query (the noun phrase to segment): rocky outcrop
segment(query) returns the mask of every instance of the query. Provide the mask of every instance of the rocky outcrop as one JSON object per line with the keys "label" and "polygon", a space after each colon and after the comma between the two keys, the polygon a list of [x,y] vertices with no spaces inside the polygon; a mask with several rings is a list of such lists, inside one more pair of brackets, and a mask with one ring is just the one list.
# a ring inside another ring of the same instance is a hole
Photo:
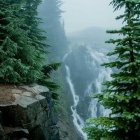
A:
{"label": "rocky outcrop", "polygon": [[27,86],[20,86],[4,85],[0,85],[0,140],[59,140],[59,134],[57,126],[56,127],[57,122],[57,118],[53,111],[53,102],[51,98],[51,94],[48,89],[47,87],[37,85]]}

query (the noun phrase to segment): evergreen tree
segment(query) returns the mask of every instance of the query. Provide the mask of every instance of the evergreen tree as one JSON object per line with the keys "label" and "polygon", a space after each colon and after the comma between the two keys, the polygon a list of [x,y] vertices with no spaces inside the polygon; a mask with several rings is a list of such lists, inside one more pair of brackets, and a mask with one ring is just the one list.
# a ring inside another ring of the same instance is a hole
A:
{"label": "evergreen tree", "polygon": [[22,6],[22,10],[21,11],[20,16],[24,18],[24,26],[22,27],[25,31],[26,32],[29,39],[30,47],[30,51],[28,51],[28,54],[23,54],[22,58],[23,57],[25,57],[25,55],[29,55],[28,56],[28,58],[32,57],[34,61],[32,61],[34,66],[34,68],[38,71],[30,71],[30,79],[32,79],[35,77],[31,77],[36,75],[35,79],[40,79],[42,73],[40,73],[42,69],[44,58],[45,52],[44,50],[47,45],[45,43],[46,38],[43,34],[43,32],[39,27],[39,25],[41,21],[41,19],[36,16],[38,16],[37,9],[39,5],[41,2],[41,0],[26,0]]}
{"label": "evergreen tree", "polygon": [[[42,77],[43,73],[41,71],[41,67],[42,63],[41,58],[41,52],[40,48],[42,48],[42,47],[38,42],[38,47],[35,43],[38,34],[33,38],[30,33],[32,32],[31,28],[26,21],[25,14],[23,11],[26,9],[22,6],[24,6],[25,2],[21,0],[0,0],[0,52],[0,82],[3,83],[29,83],[37,81],[38,78]],[[38,23],[36,19],[34,19],[34,22],[31,18],[31,23],[35,23],[36,21],[36,28]],[[33,17],[31,13],[31,12],[27,14],[29,14]],[[31,30],[27,30],[27,28],[29,29]]]}
{"label": "evergreen tree", "polygon": [[41,6],[40,4],[39,10],[39,14],[40,16],[43,20],[43,24],[41,24],[41,27],[46,31],[47,37],[47,43],[49,46],[49,48],[47,48],[48,53],[49,51],[48,56],[49,62],[56,61],[61,61],[62,59],[62,58],[66,52],[67,48],[67,41],[64,29],[64,23],[62,22],[61,15],[63,11],[62,11],[60,7],[62,3],[61,0],[44,0],[44,1]]}
{"label": "evergreen tree", "polygon": [[106,108],[111,110],[110,116],[106,117],[92,118],[88,120],[88,125],[86,129],[89,139],[93,139],[98,140],[102,139],[113,140],[135,140],[133,139],[140,140],[140,0],[112,0],[111,4],[113,5],[115,10],[120,10],[118,9],[125,8],[124,14],[117,17],[116,19],[123,19],[124,25],[120,30],[116,30],[108,31],[108,33],[117,34],[121,35],[119,39],[111,39],[106,42],[115,44],[116,46],[113,52],[111,52],[107,55],[112,56],[113,54],[116,58],[115,61],[108,63],[104,64],[105,67],[108,67],[118,69],[117,72],[112,73],[112,80],[105,83],[106,89],[102,91],[105,94],[99,94],[94,98],[98,98],[100,103]]}
{"label": "evergreen tree", "polygon": [[65,34],[64,27],[61,21],[61,14],[62,12],[60,8],[61,4],[61,0],[43,0],[38,9],[38,10],[39,15],[37,16],[41,18],[43,22],[40,25],[41,29],[45,30],[44,35],[47,36],[47,40],[46,44],[47,44],[45,51],[48,53],[45,56],[45,62],[46,66],[43,67],[43,72],[45,73],[45,77],[40,81],[41,84],[46,85],[48,86],[52,93],[53,98],[56,99],[58,98],[58,89],[59,87],[57,83],[58,83],[56,79],[60,79],[60,73],[51,73],[55,71],[60,65],[60,63],[55,63],[62,61],[62,57],[63,57],[66,51],[67,47],[67,42]]}
{"label": "evergreen tree", "polygon": [[[42,70],[40,71],[34,71],[34,74],[31,70],[31,76],[28,78],[33,79],[32,74],[38,76],[37,78],[36,76],[37,81],[36,82],[40,84],[48,87],[52,94],[52,98],[55,99],[59,98],[58,97],[57,90],[59,87],[55,82],[53,82],[51,77],[50,76],[53,71],[57,70],[60,65],[60,63],[46,64],[45,59],[42,59],[43,56],[44,58],[47,54],[46,53],[48,49],[47,44],[49,42],[45,42],[46,40],[46,38],[47,34],[43,35],[44,32],[39,27],[41,20],[38,16],[38,14],[37,9],[41,2],[41,0],[26,0],[23,6],[22,13],[21,11],[21,16],[24,17],[24,21],[26,26],[23,27],[24,29],[28,34],[28,36],[31,41],[31,50],[34,50],[34,53],[28,54],[29,56],[33,55],[34,57],[35,66],[37,70]],[[43,64],[42,66],[41,60],[43,60]],[[51,52],[49,53],[54,53],[52,52]]]}

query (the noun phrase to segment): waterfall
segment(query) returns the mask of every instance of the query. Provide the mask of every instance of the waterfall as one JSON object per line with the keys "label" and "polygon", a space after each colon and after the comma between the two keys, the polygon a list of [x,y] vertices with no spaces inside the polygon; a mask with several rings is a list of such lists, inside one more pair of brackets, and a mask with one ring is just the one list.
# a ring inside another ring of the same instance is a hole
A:
{"label": "waterfall", "polygon": [[[111,80],[111,76],[112,70],[109,68],[105,68],[100,65],[107,62],[109,62],[109,61],[106,55],[98,50],[95,50],[88,46],[85,50],[84,55],[87,56],[82,59],[78,55],[76,56],[80,58],[79,60],[83,62],[84,66],[83,64],[82,70],[84,68],[86,68],[83,78],[81,82],[84,81],[85,85],[85,87],[83,93],[74,90],[77,89],[74,84],[72,80],[71,69],[70,69],[73,65],[71,64],[75,63],[74,67],[76,64],[77,63],[73,61],[73,55],[70,55],[74,53],[71,49],[68,53],[67,52],[63,58],[63,60],[66,72],[66,80],[68,84],[71,95],[72,95],[73,103],[70,108],[71,108],[72,113],[73,123],[78,132],[82,139],[86,140],[87,139],[87,135],[83,132],[83,127],[84,129],[86,119],[91,118],[91,117],[95,118],[99,116],[108,116],[108,115],[110,112],[111,111],[104,108],[104,107],[99,104],[97,99],[88,98],[93,92],[99,94],[103,93],[102,92],[103,87],[104,88],[102,84],[104,81],[108,81]],[[84,106],[84,110],[82,109],[80,105],[82,104],[83,106],[83,101],[86,105]],[[91,75],[90,79],[86,80],[87,75],[89,76],[90,73]],[[87,114],[85,116],[82,114],[83,112]],[[80,108],[81,109],[77,110],[77,105],[79,109]],[[68,60],[70,60],[71,63],[70,64]],[[75,70],[75,72],[78,72],[76,69]],[[80,76],[79,72],[78,75],[79,76]],[[78,80],[80,79],[75,79]],[[80,115],[81,113],[81,117]]]}
{"label": "waterfall", "polygon": [[[93,92],[92,89],[92,85],[95,84],[96,90],[95,92],[98,94],[101,94],[102,92],[103,87],[102,83],[105,81],[109,81],[111,80],[111,76],[112,70],[109,68],[105,68],[101,66],[101,64],[109,62],[108,58],[106,57],[108,56],[104,56],[106,55],[102,53],[91,49],[92,48],[88,48],[88,52],[90,57],[92,58],[91,65],[93,65],[93,69],[95,67],[95,63],[98,70],[98,74],[97,78],[90,83],[87,88],[88,95],[89,94]],[[90,103],[89,107],[88,111],[89,109],[91,116],[89,117],[98,117],[98,113],[99,111],[100,115],[104,116],[108,116],[110,112],[110,110],[106,109],[104,109],[104,107],[98,104],[98,100],[96,99],[92,99]]]}
{"label": "waterfall", "polygon": [[80,116],[78,113],[76,108],[79,102],[79,96],[77,95],[76,94],[74,87],[74,86],[71,79],[70,70],[68,66],[66,65],[65,64],[66,74],[66,78],[68,85],[69,85],[71,94],[72,94],[74,104],[73,102],[73,106],[72,104],[71,108],[73,120],[73,122],[75,126],[80,134],[84,139],[85,140],[87,139],[87,137],[85,133],[84,133],[82,129],[84,126],[84,121]]}

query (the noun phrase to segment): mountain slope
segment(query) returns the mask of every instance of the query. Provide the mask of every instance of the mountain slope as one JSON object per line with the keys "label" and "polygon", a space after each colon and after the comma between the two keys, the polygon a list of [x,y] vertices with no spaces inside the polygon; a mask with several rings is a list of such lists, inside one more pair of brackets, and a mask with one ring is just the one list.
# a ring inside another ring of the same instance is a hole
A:
{"label": "mountain slope", "polygon": [[110,45],[105,43],[105,41],[106,41],[111,38],[116,38],[116,37],[106,33],[106,29],[98,27],[92,27],[85,29],[81,31],[71,33],[67,35],[68,39],[70,42],[71,46],[85,45],[94,47],[96,49],[104,49],[104,47],[110,48]]}

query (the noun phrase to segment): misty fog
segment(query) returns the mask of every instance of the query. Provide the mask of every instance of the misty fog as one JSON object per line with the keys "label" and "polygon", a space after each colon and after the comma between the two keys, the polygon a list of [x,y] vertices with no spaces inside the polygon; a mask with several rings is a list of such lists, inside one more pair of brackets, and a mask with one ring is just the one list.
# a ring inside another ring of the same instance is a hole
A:
{"label": "misty fog", "polygon": [[116,28],[121,26],[121,21],[117,21],[116,22],[115,17],[121,13],[122,13],[122,9],[121,11],[113,12],[114,11],[112,6],[109,6],[111,0],[62,0],[62,11],[63,9],[64,13],[62,13],[62,19],[64,20],[66,32],[69,33],[76,31],[82,30],[86,28],[93,27],[99,27],[104,28],[106,29],[115,27]]}

